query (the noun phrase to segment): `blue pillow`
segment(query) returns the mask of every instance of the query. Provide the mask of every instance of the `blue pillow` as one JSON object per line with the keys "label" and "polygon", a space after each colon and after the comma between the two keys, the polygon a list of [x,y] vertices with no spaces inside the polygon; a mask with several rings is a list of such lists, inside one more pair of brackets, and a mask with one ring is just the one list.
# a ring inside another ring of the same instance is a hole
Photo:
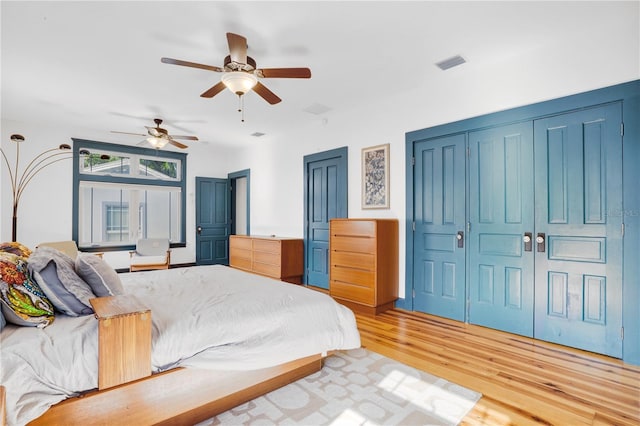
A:
{"label": "blue pillow", "polygon": [[81,279],[75,272],[75,261],[60,251],[50,247],[38,247],[30,257],[28,263],[29,272],[56,309],[70,316],[78,316],[89,315],[93,313],[89,300],[95,296],[88,284]]}
{"label": "blue pillow", "polygon": [[6,321],[2,312],[0,308],[0,333],[5,326],[6,324]]}
{"label": "blue pillow", "polygon": [[89,285],[95,295],[99,297],[106,296],[112,296],[124,294],[124,289],[116,271],[111,267],[100,257],[93,255],[81,255],[76,258],[75,266],[77,274]]}

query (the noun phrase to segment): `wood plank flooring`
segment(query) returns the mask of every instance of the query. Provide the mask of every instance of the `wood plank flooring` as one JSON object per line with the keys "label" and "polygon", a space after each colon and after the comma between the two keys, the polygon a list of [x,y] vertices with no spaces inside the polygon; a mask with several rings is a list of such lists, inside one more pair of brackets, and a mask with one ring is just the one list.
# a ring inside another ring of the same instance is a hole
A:
{"label": "wood plank flooring", "polygon": [[398,310],[391,310],[376,316],[356,314],[363,347],[435,375],[482,393],[483,397],[463,421],[462,425],[640,425],[640,367],[626,364],[620,360],[515,335],[423,314]]}

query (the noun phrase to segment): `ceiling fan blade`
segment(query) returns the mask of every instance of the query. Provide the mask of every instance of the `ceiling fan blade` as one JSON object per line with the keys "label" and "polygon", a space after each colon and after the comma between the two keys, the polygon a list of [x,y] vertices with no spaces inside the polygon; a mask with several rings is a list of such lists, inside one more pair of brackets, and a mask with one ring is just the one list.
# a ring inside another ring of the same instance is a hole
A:
{"label": "ceiling fan blade", "polygon": [[170,137],[168,140],[169,144],[170,144],[179,148],[184,149],[188,148],[188,146],[181,143],[177,141],[173,140],[174,139]]}
{"label": "ceiling fan blade", "polygon": [[265,100],[272,105],[281,102],[281,99],[271,91],[265,86],[259,82],[253,87],[254,91]]}
{"label": "ceiling fan blade", "polygon": [[195,136],[181,136],[171,135],[170,137],[173,139],[181,139],[193,141],[198,141],[199,139]]}
{"label": "ceiling fan blade", "polygon": [[258,73],[264,78],[311,78],[311,70],[308,68],[268,68],[264,69],[259,69],[255,71]]}
{"label": "ceiling fan blade", "polygon": [[206,98],[211,98],[216,95],[222,91],[226,88],[225,84],[222,82],[220,82],[215,85],[206,91],[201,94],[200,96]]}
{"label": "ceiling fan blade", "polygon": [[219,67],[202,64],[191,62],[186,61],[162,57],[161,62],[169,64],[179,65],[207,70],[218,72],[224,72],[225,70]]}
{"label": "ceiling fan blade", "polygon": [[146,134],[132,133],[128,132],[112,131],[110,132],[112,133],[123,134],[130,135],[143,136],[147,136]]}
{"label": "ceiling fan blade", "polygon": [[229,48],[230,56],[232,61],[243,64],[247,64],[247,41],[245,37],[237,34],[231,33],[227,33],[227,37]]}

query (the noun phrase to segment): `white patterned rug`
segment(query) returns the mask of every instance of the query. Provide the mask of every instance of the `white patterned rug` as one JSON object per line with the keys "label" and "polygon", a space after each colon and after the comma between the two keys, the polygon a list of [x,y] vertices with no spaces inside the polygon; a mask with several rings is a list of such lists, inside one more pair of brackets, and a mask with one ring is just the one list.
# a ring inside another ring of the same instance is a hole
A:
{"label": "white patterned rug", "polygon": [[327,358],[321,371],[258,398],[203,422],[198,426],[221,425],[368,425],[457,425],[480,399],[481,394],[364,349],[357,349],[339,353]]}

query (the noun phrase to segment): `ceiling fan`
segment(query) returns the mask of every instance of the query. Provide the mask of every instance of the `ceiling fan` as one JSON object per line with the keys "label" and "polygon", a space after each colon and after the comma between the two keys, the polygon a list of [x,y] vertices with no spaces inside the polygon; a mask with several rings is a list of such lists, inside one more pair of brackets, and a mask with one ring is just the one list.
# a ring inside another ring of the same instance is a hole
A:
{"label": "ceiling fan", "polygon": [[141,144],[149,144],[152,148],[160,149],[169,144],[177,147],[183,149],[187,148],[188,146],[174,139],[180,139],[194,141],[198,141],[197,136],[182,136],[170,135],[166,129],[160,127],[163,121],[162,119],[156,118],[154,120],[156,127],[145,126],[147,129],[147,134],[143,134],[114,131],[111,133],[115,133],[133,135],[147,137]]}
{"label": "ceiling fan", "polygon": [[230,55],[225,57],[223,67],[212,66],[163,57],[160,62],[196,68],[223,73],[221,81],[201,94],[200,97],[211,98],[227,88],[240,97],[251,90],[255,92],[270,104],[277,104],[282,100],[259,81],[258,78],[311,78],[311,72],[309,68],[258,68],[255,60],[247,55],[247,41],[245,37],[234,33],[226,33]]}

